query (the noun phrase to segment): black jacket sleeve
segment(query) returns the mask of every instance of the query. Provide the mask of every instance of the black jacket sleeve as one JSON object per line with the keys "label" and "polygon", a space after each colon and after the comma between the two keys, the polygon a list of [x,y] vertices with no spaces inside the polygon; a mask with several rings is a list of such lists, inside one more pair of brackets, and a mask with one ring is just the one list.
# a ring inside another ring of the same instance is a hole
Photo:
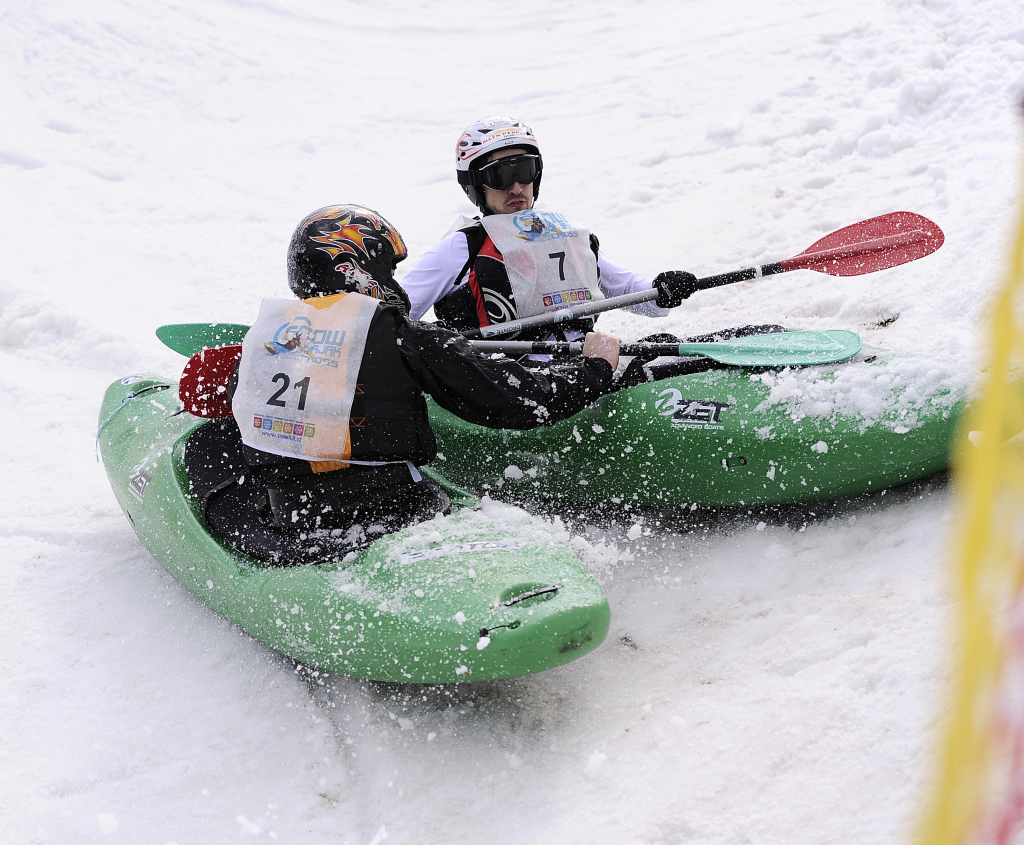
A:
{"label": "black jacket sleeve", "polygon": [[528,429],[551,424],[575,414],[607,392],[611,385],[613,369],[605,359],[589,357],[539,370],[528,369],[506,356],[477,353],[461,335],[427,323],[407,321],[399,318],[396,328],[397,340],[404,360],[417,383],[443,408],[471,423],[493,428]]}

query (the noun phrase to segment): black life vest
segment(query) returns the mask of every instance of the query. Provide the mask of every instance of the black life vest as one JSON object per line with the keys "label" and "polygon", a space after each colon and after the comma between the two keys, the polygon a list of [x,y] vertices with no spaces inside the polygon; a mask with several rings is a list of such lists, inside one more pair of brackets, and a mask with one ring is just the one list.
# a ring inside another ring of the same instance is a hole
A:
{"label": "black life vest", "polygon": [[[435,315],[448,327],[457,331],[464,331],[515,320],[519,317],[514,294],[505,268],[504,259],[481,223],[459,230],[466,236],[469,249],[469,258],[457,276],[455,289],[434,305]],[[553,335],[556,339],[565,340],[565,331],[593,332],[596,317],[585,317],[562,323],[555,327],[536,328],[505,336],[505,339],[544,340]],[[590,234],[590,246],[597,258],[599,243],[595,235]]]}

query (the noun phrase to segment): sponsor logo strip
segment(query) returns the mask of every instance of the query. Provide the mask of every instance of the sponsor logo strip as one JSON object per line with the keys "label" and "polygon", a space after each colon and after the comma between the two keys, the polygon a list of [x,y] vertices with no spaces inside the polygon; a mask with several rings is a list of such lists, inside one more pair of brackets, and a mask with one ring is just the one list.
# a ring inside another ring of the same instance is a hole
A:
{"label": "sponsor logo strip", "polygon": [[296,441],[306,438],[313,438],[315,434],[315,426],[287,420],[277,419],[270,417],[254,415],[253,427],[261,430],[261,434]]}
{"label": "sponsor logo strip", "polygon": [[566,304],[586,302],[593,299],[592,292],[588,289],[580,289],[576,290],[569,290],[554,292],[543,297],[543,302],[545,306],[558,306]]}

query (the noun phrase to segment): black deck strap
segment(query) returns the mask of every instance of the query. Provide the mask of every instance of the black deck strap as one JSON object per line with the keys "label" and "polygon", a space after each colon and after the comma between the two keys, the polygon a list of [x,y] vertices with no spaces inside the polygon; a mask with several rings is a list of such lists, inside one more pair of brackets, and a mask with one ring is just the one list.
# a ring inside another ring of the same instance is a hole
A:
{"label": "black deck strap", "polygon": [[517,620],[508,624],[502,625],[498,625],[488,628],[480,628],[478,633],[481,638],[490,636],[488,635],[494,631],[501,629],[515,630],[521,626],[521,622]]}

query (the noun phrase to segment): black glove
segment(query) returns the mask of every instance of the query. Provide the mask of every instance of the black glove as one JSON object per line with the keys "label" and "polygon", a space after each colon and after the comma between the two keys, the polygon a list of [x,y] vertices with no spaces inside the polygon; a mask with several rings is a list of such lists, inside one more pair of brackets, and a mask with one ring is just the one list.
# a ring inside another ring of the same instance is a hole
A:
{"label": "black glove", "polygon": [[697,285],[697,278],[691,273],[683,271],[665,271],[656,276],[652,286],[657,289],[659,294],[656,300],[657,306],[667,309],[677,307],[687,298],[699,289]]}

